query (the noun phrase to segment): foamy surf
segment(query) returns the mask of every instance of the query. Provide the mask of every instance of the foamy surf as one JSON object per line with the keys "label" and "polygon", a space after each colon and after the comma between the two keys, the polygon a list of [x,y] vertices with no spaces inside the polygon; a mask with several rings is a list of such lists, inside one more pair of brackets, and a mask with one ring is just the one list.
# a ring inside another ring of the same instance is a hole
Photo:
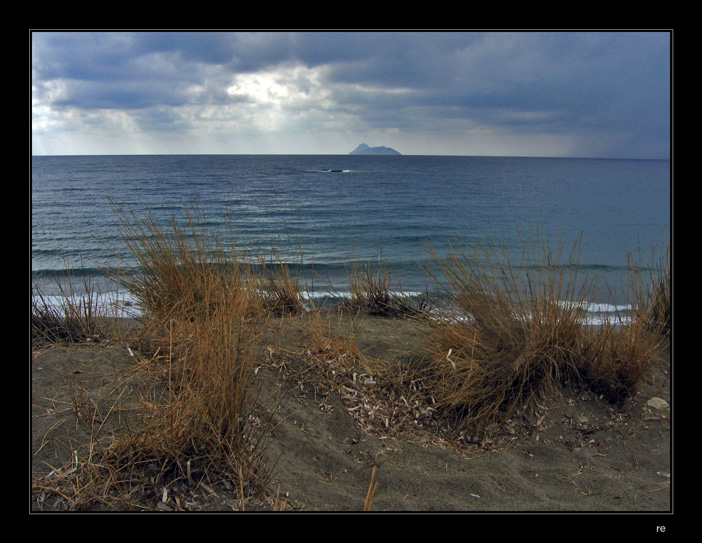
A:
{"label": "foamy surf", "polygon": [[[585,326],[620,325],[625,325],[631,323],[632,306],[593,302],[576,302],[562,301],[558,304],[566,307],[570,306],[582,309],[579,320]],[[430,311],[439,319],[466,323],[470,324],[474,318],[467,312],[457,308],[445,309],[447,308],[435,308]],[[528,320],[529,316],[515,313],[514,318]]]}
{"label": "foamy surf", "polygon": [[598,302],[590,302],[586,301],[578,302],[562,301],[558,303],[565,307],[573,307],[583,309],[583,315],[582,319],[585,324],[592,325],[619,324],[627,324],[631,322],[632,306],[628,304],[614,304]]}
{"label": "foamy surf", "polygon": [[[32,300],[39,307],[45,306],[53,311],[64,312],[71,307],[91,308],[92,314],[120,318],[134,318],[144,316],[137,300],[129,291],[122,290],[118,292],[83,294],[75,294],[70,296],[52,295],[43,295]],[[628,304],[616,304],[584,301],[578,302],[562,301],[558,303],[565,307],[574,307],[582,310],[581,320],[583,324],[593,326],[609,324],[622,325],[630,323],[633,307]],[[351,292],[331,290],[305,290],[300,293],[300,298],[306,311],[311,311],[317,308],[324,308],[327,304],[336,305],[352,298]],[[464,312],[434,303],[433,307],[427,310],[438,318],[448,316],[451,320],[470,322],[471,317]],[[416,300],[427,298],[426,293],[418,291],[391,291],[390,296],[397,299]]]}
{"label": "foamy surf", "polygon": [[120,318],[129,318],[143,315],[138,306],[136,298],[130,293],[126,291],[119,292],[74,294],[65,296],[61,295],[49,295],[33,296],[31,305],[62,314],[68,312],[69,308],[79,308],[84,314],[88,309],[93,315]]}

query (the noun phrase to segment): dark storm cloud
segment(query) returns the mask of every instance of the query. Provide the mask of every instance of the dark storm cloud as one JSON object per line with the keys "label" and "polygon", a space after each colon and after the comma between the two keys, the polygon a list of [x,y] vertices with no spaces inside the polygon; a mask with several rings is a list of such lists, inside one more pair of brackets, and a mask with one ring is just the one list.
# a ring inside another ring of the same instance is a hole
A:
{"label": "dark storm cloud", "polygon": [[[608,97],[619,100],[625,95],[643,98],[641,90],[660,98],[667,89],[668,55],[667,36],[630,33],[387,33],[256,33],[139,32],[126,34],[108,33],[79,33],[35,34],[35,73],[38,80],[58,78],[74,81],[123,83],[126,103],[133,103],[138,88],[146,95],[145,102],[152,102],[150,87],[161,80],[165,86],[200,80],[205,66],[216,65],[231,73],[254,71],[296,61],[311,67],[328,65],[327,82],[371,85],[386,89],[411,88],[417,90],[416,105],[454,105],[460,107],[576,107],[591,108]],[[116,88],[96,86],[84,90],[75,86],[80,98],[103,91],[110,101],[116,99]],[[100,104],[102,99],[87,102]]]}
{"label": "dark storm cloud", "polygon": [[[576,124],[583,128],[634,131],[645,129],[668,132],[670,102],[670,51],[668,34],[623,32],[607,33],[418,33],[324,36],[323,56],[314,56],[315,47],[308,45],[299,51],[302,60],[328,63],[328,81],[371,85],[381,89],[408,88],[414,93],[384,95],[347,90],[343,98],[349,103],[367,106],[368,115],[375,116],[378,105],[397,111],[407,107],[431,108],[439,118],[446,113],[517,130],[525,130],[537,126],[543,129],[556,130]],[[305,42],[314,42],[318,37],[307,35]]]}
{"label": "dark storm cloud", "polygon": [[[669,110],[669,36],[632,33],[529,33],[511,34],[487,33],[467,36],[413,35],[402,36],[396,47],[374,49],[376,53],[349,64],[337,64],[329,75],[334,81],[363,82],[387,88],[409,87],[418,92],[392,97],[396,108],[401,105],[451,109],[453,114],[465,115],[486,122],[490,120],[504,124],[523,125],[530,114],[550,112],[549,118],[565,124],[577,122],[593,127],[634,128],[657,111],[664,120]],[[496,115],[496,111],[520,112],[525,115]]]}
{"label": "dark storm cloud", "polygon": [[[667,139],[670,121],[670,35],[666,33],[602,32],[414,33],[406,32],[220,33],[216,32],[42,33],[32,34],[34,99],[52,108],[139,110],[155,106],[208,105],[231,104],[246,97],[226,92],[237,75],[298,65],[316,69],[317,82],[327,90],[326,111],[348,113],[379,128],[382,124],[411,133],[413,118],[424,127],[433,118],[434,130],[440,131],[440,119],[465,119],[475,123],[519,132],[604,131]],[[301,77],[293,90],[304,93],[309,82]]]}

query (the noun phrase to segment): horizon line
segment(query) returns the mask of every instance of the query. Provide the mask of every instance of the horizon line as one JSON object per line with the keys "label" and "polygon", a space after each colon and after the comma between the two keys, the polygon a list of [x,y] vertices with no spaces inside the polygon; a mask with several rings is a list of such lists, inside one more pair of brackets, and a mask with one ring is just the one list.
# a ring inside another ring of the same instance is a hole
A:
{"label": "horizon line", "polygon": [[590,156],[564,156],[532,155],[475,155],[467,154],[463,155],[449,154],[410,154],[390,155],[369,155],[346,153],[120,153],[98,154],[85,153],[77,154],[32,154],[31,157],[89,157],[140,156],[343,156],[366,157],[370,156],[397,157],[409,156],[418,157],[457,157],[480,158],[537,158],[560,159],[582,159],[605,160],[654,160],[671,161],[670,156],[664,158],[656,157],[612,157]]}

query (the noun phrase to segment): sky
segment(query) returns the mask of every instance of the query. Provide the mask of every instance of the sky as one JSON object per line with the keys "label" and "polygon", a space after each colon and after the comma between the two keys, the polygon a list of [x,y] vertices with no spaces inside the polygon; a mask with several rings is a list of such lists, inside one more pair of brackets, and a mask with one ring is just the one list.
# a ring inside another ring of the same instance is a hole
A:
{"label": "sky", "polygon": [[32,31],[31,36],[31,142],[33,155],[175,154],[347,154],[361,144],[391,147],[406,155],[529,156],[670,159],[671,129],[671,33],[666,31],[488,32],[61,32]]}

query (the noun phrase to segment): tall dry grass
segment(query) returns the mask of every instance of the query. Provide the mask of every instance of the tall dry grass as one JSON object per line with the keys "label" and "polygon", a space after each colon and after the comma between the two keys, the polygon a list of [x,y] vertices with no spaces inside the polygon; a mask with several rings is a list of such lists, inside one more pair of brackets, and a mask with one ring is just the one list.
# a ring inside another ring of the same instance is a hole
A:
{"label": "tall dry grass", "polygon": [[141,345],[148,343],[152,359],[144,367],[161,365],[161,374],[166,375],[165,395],[147,398],[142,423],[123,433],[105,455],[105,462],[131,480],[139,480],[144,473],[161,488],[185,485],[212,484],[213,479],[240,490],[242,500],[259,495],[265,487],[268,474],[261,447],[266,425],[254,415],[257,395],[253,377],[259,351],[261,333],[270,314],[266,307],[266,295],[261,292],[259,279],[252,276],[250,266],[239,264],[234,246],[227,250],[208,231],[194,206],[187,210],[187,224],[184,228],[172,218],[160,223],[151,213],[143,217],[119,212],[122,235],[136,265],[130,268],[122,283],[134,297],[143,314],[145,336]]}
{"label": "tall dry grass", "polygon": [[246,490],[240,497],[242,501],[262,494],[267,484],[268,472],[263,454],[262,440],[265,435],[265,422],[255,416],[257,392],[253,377],[259,354],[261,323],[251,317],[251,295],[244,290],[240,295],[220,298],[205,319],[171,318],[168,327],[168,344],[161,347],[167,358],[153,362],[167,365],[166,397],[150,399],[142,424],[121,436],[110,450],[108,457],[110,464],[129,471],[140,465],[149,465],[153,471],[150,475],[164,485],[173,485],[175,481],[192,488],[203,482],[209,485],[223,482],[233,488]]}
{"label": "tall dry grass", "polygon": [[587,299],[588,284],[577,282],[577,261],[579,245],[575,244],[564,265],[560,246],[555,254],[547,244],[531,245],[523,252],[521,264],[517,268],[502,247],[468,246],[458,241],[443,258],[433,253],[443,275],[437,279],[453,302],[453,313],[427,318],[431,331],[426,345],[432,362],[429,367],[429,379],[437,390],[439,406],[482,428],[500,417],[508,418],[515,409],[532,406],[558,386],[571,380],[577,372],[576,354],[580,349],[581,311],[577,303],[563,304],[566,299],[575,302]]}
{"label": "tall dry grass", "polygon": [[636,318],[644,322],[648,328],[660,334],[669,339],[672,333],[672,289],[671,258],[670,245],[665,245],[662,250],[659,246],[652,246],[650,250],[650,257],[644,259],[639,248],[637,259],[630,253],[629,258],[629,267],[631,271],[631,280]]}
{"label": "tall dry grass", "polygon": [[670,247],[665,247],[662,255],[658,255],[659,248],[652,246],[650,260],[644,264],[640,249],[638,259],[629,254],[629,286],[631,301],[631,314],[624,327],[614,320],[605,323],[596,329],[588,330],[589,336],[580,371],[592,389],[612,402],[620,402],[634,394],[640,383],[645,379],[650,366],[671,341],[672,327],[672,286],[670,270]]}
{"label": "tall dry grass", "polygon": [[403,292],[401,285],[394,284],[391,272],[381,252],[377,263],[369,262],[362,264],[355,263],[347,267],[347,276],[349,284],[349,298],[340,304],[343,308],[376,316],[390,317],[411,316],[423,312],[426,308],[424,299],[414,300]]}
{"label": "tall dry grass", "polygon": [[[210,488],[217,484],[237,491],[243,508],[246,500],[262,496],[270,475],[262,452],[268,421],[257,415],[257,388],[252,377],[258,362],[261,334],[271,313],[269,294],[260,288],[261,278],[252,276],[251,266],[240,265],[234,247],[224,248],[205,226],[204,219],[193,206],[186,208],[187,222],[182,226],[172,217],[160,222],[151,213],[141,217],[116,209],[122,236],[134,263],[120,279],[120,283],[133,295],[144,325],[141,332],[138,370],[146,376],[161,375],[144,395],[141,420],[122,429],[108,445],[91,448],[90,458],[76,459],[75,465],[50,481],[37,482],[38,492],[59,494],[72,509],[186,508],[186,502],[196,488]],[[63,339],[67,323],[73,336],[93,322],[93,298],[70,306],[60,321],[38,297],[33,313],[32,330]],[[91,434],[92,443],[103,443]],[[278,274],[269,284],[281,280]]]}
{"label": "tall dry grass", "polygon": [[661,350],[660,335],[651,333],[638,318],[625,328],[613,323],[597,328],[585,325],[584,306],[594,293],[594,280],[579,275],[580,238],[566,255],[560,241],[554,250],[540,234],[534,243],[526,241],[520,262],[514,265],[512,257],[501,247],[467,246],[460,241],[451,248],[445,257],[433,253],[442,274],[435,277],[453,303],[452,311],[445,314],[429,314],[425,320],[431,331],[427,336],[425,352],[430,361],[427,368],[427,380],[435,391],[439,408],[460,424],[470,425],[478,430],[511,417],[517,411],[530,411],[565,385],[588,386],[612,401],[619,401],[632,394],[643,378],[651,361]]}
{"label": "tall dry grass", "polygon": [[[233,295],[246,289],[248,298],[258,298],[259,308],[277,316],[293,314],[303,309],[300,281],[273,248],[271,258],[267,258],[260,252],[255,254],[245,248],[241,251],[232,241],[228,247],[207,227],[205,218],[195,205],[185,205],[186,221],[183,225],[172,216],[159,220],[151,213],[138,218],[133,211],[125,211],[115,205],[120,233],[135,264],[126,266],[120,279],[124,287],[133,294],[143,312],[153,317],[169,318],[172,313],[186,315],[192,319],[205,317],[215,309],[225,291]],[[230,226],[229,239],[235,239]]]}
{"label": "tall dry grass", "polygon": [[151,212],[140,218],[131,210],[126,211],[114,205],[121,236],[134,263],[121,269],[121,282],[137,301],[141,311],[150,318],[163,317],[168,318],[172,314],[181,314],[193,319],[199,316],[205,316],[214,308],[210,305],[218,302],[214,292],[231,289],[235,292],[246,287],[248,276],[237,260],[235,247],[225,248],[220,242],[204,225],[204,219],[196,206],[186,206],[187,225],[182,225],[172,216],[158,220]]}
{"label": "tall dry grass", "polygon": [[36,284],[32,285],[30,315],[31,336],[34,343],[81,343],[99,338],[102,329],[100,319],[106,316],[106,312],[99,304],[99,292],[87,279],[81,287],[77,287],[73,277],[67,269],[67,273],[56,281],[57,289],[59,294],[55,296],[49,296]]}
{"label": "tall dry grass", "polygon": [[[290,264],[286,263],[276,248],[272,248],[269,258],[259,252],[257,256],[256,274],[258,278],[259,293],[262,297],[265,310],[274,316],[288,316],[297,314],[306,310],[302,294],[303,289],[299,273],[293,271]],[[300,263],[304,259],[300,250],[299,255]]]}

